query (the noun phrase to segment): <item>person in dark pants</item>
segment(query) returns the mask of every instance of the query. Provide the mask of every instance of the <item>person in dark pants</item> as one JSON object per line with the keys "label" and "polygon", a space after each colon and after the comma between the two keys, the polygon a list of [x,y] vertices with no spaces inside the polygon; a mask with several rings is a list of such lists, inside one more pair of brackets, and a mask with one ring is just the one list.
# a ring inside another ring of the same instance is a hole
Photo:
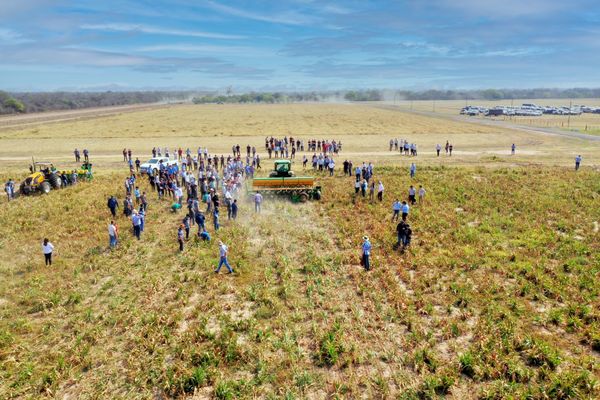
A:
{"label": "person in dark pants", "polygon": [[[178,233],[177,238],[178,236],[179,250],[181,252],[183,252],[184,248],[184,226],[185,225],[181,224],[178,230]],[[189,229],[188,227],[188,231],[189,233]]]}
{"label": "person in dark pants", "polygon": [[189,215],[186,215],[183,220],[183,224],[182,224],[185,230],[185,236],[186,240],[189,239],[190,225],[190,219]]}
{"label": "person in dark pants", "polygon": [[370,258],[371,250],[372,246],[367,236],[364,236],[363,239],[362,250],[362,254],[361,265],[364,267],[366,271],[370,271]]}
{"label": "person in dark pants", "polygon": [[43,241],[42,247],[45,260],[45,265],[47,266],[51,266],[52,264],[52,255],[54,248],[53,244],[46,238]]}
{"label": "person in dark pants", "polygon": [[133,227],[134,235],[138,240],[140,240],[141,232],[141,222],[142,224],[141,218],[138,213],[135,209],[131,218]]}
{"label": "person in dark pants", "polygon": [[203,213],[201,212],[199,212],[195,214],[195,221],[198,226],[198,235],[200,235],[202,231],[206,230],[205,227],[205,217]]}
{"label": "person in dark pants", "polygon": [[231,217],[234,221],[237,217],[238,207],[237,203],[237,199],[234,199],[231,205]]}
{"label": "person in dark pants", "polygon": [[119,206],[118,204],[118,200],[113,196],[112,196],[108,199],[107,206],[110,210],[113,217],[116,217],[116,211]]}
{"label": "person in dark pants", "polygon": [[582,157],[583,156],[579,155],[575,158],[575,169],[576,171],[580,168],[581,160],[582,162]]}
{"label": "person in dark pants", "polygon": [[400,221],[396,228],[397,234],[398,239],[397,246],[402,252],[408,245],[409,247],[412,232],[409,224],[404,221]]}

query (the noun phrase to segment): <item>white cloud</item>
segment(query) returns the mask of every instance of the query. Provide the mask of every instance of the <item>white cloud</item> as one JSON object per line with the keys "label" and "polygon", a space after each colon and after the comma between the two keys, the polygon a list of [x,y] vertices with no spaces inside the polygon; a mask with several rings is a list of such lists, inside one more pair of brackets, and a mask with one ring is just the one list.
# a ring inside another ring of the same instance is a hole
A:
{"label": "white cloud", "polygon": [[491,18],[506,17],[510,18],[515,17],[537,16],[552,13],[568,8],[578,6],[569,2],[552,0],[504,0],[500,3],[486,0],[437,0],[437,3],[443,7],[457,9],[468,14],[487,17]]}
{"label": "white cloud", "polygon": [[172,52],[195,53],[223,54],[232,55],[238,55],[245,56],[249,55],[256,56],[262,56],[273,55],[274,52],[266,49],[260,49],[244,46],[229,46],[207,45],[179,44],[165,44],[163,45],[153,45],[136,48],[135,51],[152,53],[153,52]]}
{"label": "white cloud", "polygon": [[268,15],[249,11],[229,6],[211,1],[205,1],[204,5],[213,10],[226,14],[238,17],[254,20],[278,24],[295,25],[306,25],[316,23],[317,19],[313,17],[295,12],[289,12],[278,14],[272,14]]}
{"label": "white cloud", "polygon": [[244,36],[223,34],[210,32],[163,28],[138,24],[118,23],[110,23],[106,24],[89,24],[81,25],[80,28],[86,30],[108,31],[125,32],[135,32],[160,35],[177,36],[198,37],[216,39],[242,39],[247,38]]}
{"label": "white cloud", "polygon": [[4,44],[20,44],[24,43],[31,42],[31,40],[25,38],[21,34],[10,29],[0,28],[0,42]]}

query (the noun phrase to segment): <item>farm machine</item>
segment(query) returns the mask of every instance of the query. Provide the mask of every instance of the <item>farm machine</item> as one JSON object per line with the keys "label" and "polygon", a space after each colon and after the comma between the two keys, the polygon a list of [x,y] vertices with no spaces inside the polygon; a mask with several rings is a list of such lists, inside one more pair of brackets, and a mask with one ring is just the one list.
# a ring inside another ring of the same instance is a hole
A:
{"label": "farm machine", "polygon": [[20,184],[20,194],[25,195],[31,195],[37,193],[49,193],[51,189],[60,189],[62,182],[53,165],[49,162],[34,162],[30,167],[31,174]]}
{"label": "farm machine", "polygon": [[274,170],[270,173],[269,177],[261,178],[254,178],[252,181],[252,187],[249,193],[273,194],[285,196],[289,196],[293,202],[305,202],[310,199],[317,200],[321,199],[321,186],[315,186],[315,178],[306,176],[296,177],[291,168],[291,162],[288,160],[276,160],[274,164]]}

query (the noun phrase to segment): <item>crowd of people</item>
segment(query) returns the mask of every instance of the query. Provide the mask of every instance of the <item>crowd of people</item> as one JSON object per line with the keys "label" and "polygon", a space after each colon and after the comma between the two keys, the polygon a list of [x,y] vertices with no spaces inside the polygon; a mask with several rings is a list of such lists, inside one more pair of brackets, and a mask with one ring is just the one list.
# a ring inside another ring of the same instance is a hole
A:
{"label": "crowd of people", "polygon": [[[171,152],[168,147],[152,147],[152,156],[170,158],[172,154],[180,163],[172,164],[160,162],[158,168],[141,173],[139,157],[134,162],[132,149],[123,148],[123,161],[129,165],[129,174],[124,182],[123,215],[130,221],[132,236],[140,241],[145,228],[149,202],[148,194],[139,186],[145,178],[158,200],[167,199],[172,202],[171,209],[174,213],[187,206],[187,211],[177,228],[177,239],[179,251],[184,251],[185,243],[190,237],[190,230],[193,225],[198,225],[197,235],[200,240],[210,242],[211,237],[207,227],[207,214],[212,218],[214,232],[218,231],[221,205],[226,207],[228,220],[236,220],[238,213],[238,201],[245,178],[252,178],[256,169],[260,169],[260,157],[255,147],[247,144],[244,161],[241,148],[239,144],[232,146],[232,155],[211,155],[206,147],[198,147],[196,155],[192,155],[190,148],[184,149],[180,147]],[[395,199],[392,204],[392,222],[398,222],[396,227],[397,241],[395,247],[403,252],[411,243],[412,230],[408,221],[411,206],[424,203],[426,189],[420,184],[418,189],[410,184],[406,200]],[[354,176],[354,202],[359,196],[383,203],[385,187],[382,181],[374,179],[374,164],[365,162],[355,167],[352,161],[346,159],[343,163],[343,176]],[[333,177],[336,164],[334,157],[341,149],[341,142],[311,139],[307,141],[306,150],[314,152],[311,161],[313,170],[327,172]],[[296,150],[305,151],[305,141],[286,136],[282,140],[271,137],[265,138],[265,148],[270,158],[295,158]],[[108,227],[110,249],[119,244],[119,230],[116,223],[119,201],[114,195],[106,201],[112,217]],[[417,145],[404,139],[390,139],[390,151],[397,150],[407,155],[417,156]],[[369,271],[372,246],[369,238],[363,236],[361,264]],[[223,264],[233,273],[227,258],[228,250],[224,243],[219,242],[220,263],[214,272],[219,272]],[[51,265],[54,245],[45,238],[42,244],[46,265]],[[9,178],[4,187],[9,202],[15,197],[15,182]],[[77,172],[59,174],[64,185],[77,183]],[[253,196],[256,212],[260,213],[263,197],[259,192]],[[409,165],[409,177],[415,179],[417,167],[414,162]],[[448,140],[444,147],[446,155],[452,156],[453,146]],[[575,159],[575,170],[579,169],[583,158],[579,154]],[[89,163],[89,150],[83,149],[84,161]],[[81,160],[80,150],[74,149],[76,163]],[[302,163],[305,170],[308,163],[307,155],[303,155]],[[442,148],[441,144],[436,144],[436,155],[440,155]],[[511,154],[515,154],[516,146],[512,143]]]}

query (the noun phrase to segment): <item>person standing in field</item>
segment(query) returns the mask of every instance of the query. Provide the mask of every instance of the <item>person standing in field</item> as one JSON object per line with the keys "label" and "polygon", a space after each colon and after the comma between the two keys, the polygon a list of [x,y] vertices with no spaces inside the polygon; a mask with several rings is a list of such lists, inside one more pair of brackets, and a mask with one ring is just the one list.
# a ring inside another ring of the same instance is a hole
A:
{"label": "person standing in field", "polygon": [[42,244],[42,248],[45,260],[45,265],[47,266],[51,266],[52,264],[52,254],[54,249],[54,245],[48,240],[50,239],[45,238]]}
{"label": "person standing in field", "polygon": [[139,215],[137,210],[134,210],[131,218],[134,234],[134,236],[138,239],[136,240],[140,240],[141,232],[141,225],[142,221],[140,216]]}
{"label": "person standing in field", "polygon": [[375,184],[374,179],[369,186],[369,198],[370,202],[372,202],[374,201],[375,193]]}
{"label": "person standing in field", "polygon": [[258,192],[254,195],[255,211],[256,213],[260,213],[261,211],[261,206],[263,199],[263,195]]}
{"label": "person standing in field", "polygon": [[365,269],[367,271],[371,270],[370,269],[370,258],[372,246],[367,236],[363,236],[363,242],[361,247],[362,251],[361,264]]}
{"label": "person standing in field", "polygon": [[410,168],[410,177],[413,178],[415,177],[416,171],[417,167],[416,169],[416,165],[415,163],[411,163]]}
{"label": "person standing in field", "polygon": [[447,141],[445,145],[445,151],[447,155],[449,151],[449,141]]}
{"label": "person standing in field", "polygon": [[184,228],[185,232],[185,238],[186,240],[189,239],[190,225],[190,218],[189,214],[186,214],[182,221],[182,224]]}
{"label": "person standing in field", "polygon": [[450,157],[452,154],[453,149],[453,145],[451,143],[448,148],[449,154]]}
{"label": "person standing in field", "polygon": [[118,230],[116,225],[115,224],[114,220],[111,220],[111,221],[108,227],[109,239],[109,246],[111,249],[115,247],[118,243]]}
{"label": "person standing in field", "polygon": [[7,195],[7,198],[9,202],[14,198],[14,183],[12,179],[11,177],[5,185],[5,191]]}
{"label": "person standing in field", "polygon": [[118,200],[113,196],[112,196],[108,199],[107,204],[107,206],[109,209],[113,217],[116,217],[116,211],[119,206],[118,204]]}
{"label": "person standing in field", "polygon": [[84,156],[84,160],[85,162],[89,162],[89,151],[86,149],[84,149],[83,152]]}
{"label": "person standing in field", "polygon": [[419,203],[423,203],[426,192],[425,188],[421,185],[420,184],[418,193],[419,199]]}
{"label": "person standing in field", "polygon": [[409,201],[413,206],[416,202],[416,189],[412,186],[414,185],[410,185],[408,195],[408,199]]}
{"label": "person standing in field", "polygon": [[436,152],[438,157],[439,157],[441,149],[441,145],[439,143],[437,144],[436,145]]}
{"label": "person standing in field", "polygon": [[402,220],[405,221],[406,221],[407,218],[409,213],[410,208],[406,201],[403,201],[401,210],[402,212]]}
{"label": "person standing in field", "polygon": [[392,222],[398,220],[400,211],[401,209],[401,204],[399,200],[397,199],[393,202],[392,207],[393,214],[392,218]]}
{"label": "person standing in field", "polygon": [[232,203],[231,204],[231,218],[236,221],[238,209],[237,199],[234,199]]}
{"label": "person standing in field", "polygon": [[177,236],[177,237],[179,245],[179,251],[182,252],[183,252],[184,248],[184,226],[182,223],[178,229]]}
{"label": "person standing in field", "polygon": [[575,158],[575,169],[576,171],[580,168],[581,160],[582,162],[582,157],[583,156],[579,155]]}
{"label": "person standing in field", "polygon": [[378,190],[377,197],[380,202],[384,201],[383,200],[384,188],[384,186],[381,180],[380,182],[379,180],[378,185]]}
{"label": "person standing in field", "polygon": [[412,231],[411,230],[410,225],[404,221],[400,221],[396,228],[398,241],[396,246],[401,249],[401,252],[404,252],[405,249],[410,243]]}
{"label": "person standing in field", "polygon": [[229,272],[229,273],[233,273],[235,271],[231,267],[228,261],[228,247],[221,241],[219,241],[219,252],[220,258],[219,263],[217,269],[213,272],[218,273],[219,273],[222,266],[225,265]]}
{"label": "person standing in field", "polygon": [[80,162],[80,153],[78,149],[76,147],[74,151],[75,160],[76,162]]}
{"label": "person standing in field", "polygon": [[515,155],[516,147],[517,146],[513,143],[511,146],[511,155]]}

